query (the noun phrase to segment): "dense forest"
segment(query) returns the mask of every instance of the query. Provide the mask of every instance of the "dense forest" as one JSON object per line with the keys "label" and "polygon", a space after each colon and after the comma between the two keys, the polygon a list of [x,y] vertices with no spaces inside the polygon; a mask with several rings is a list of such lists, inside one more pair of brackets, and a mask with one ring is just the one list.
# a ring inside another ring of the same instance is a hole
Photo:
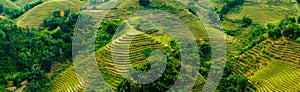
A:
{"label": "dense forest", "polygon": [[[59,10],[53,11],[53,16],[49,17],[50,18],[45,19],[44,26],[47,29],[21,28],[15,25],[12,21],[5,19],[1,19],[1,56],[1,60],[3,60],[1,63],[1,75],[5,80],[1,80],[1,84],[6,84],[10,81],[13,80],[15,84],[18,84],[25,80],[32,81],[41,85],[47,84],[45,82],[50,81],[43,77],[43,73],[48,73],[51,69],[51,64],[56,63],[61,63],[70,62],[72,55],[71,49],[72,29],[74,29],[74,25],[79,15],[78,13],[67,13],[71,10],[66,8],[64,16],[57,15],[57,11],[60,13]],[[4,87],[4,85],[1,86]]]}

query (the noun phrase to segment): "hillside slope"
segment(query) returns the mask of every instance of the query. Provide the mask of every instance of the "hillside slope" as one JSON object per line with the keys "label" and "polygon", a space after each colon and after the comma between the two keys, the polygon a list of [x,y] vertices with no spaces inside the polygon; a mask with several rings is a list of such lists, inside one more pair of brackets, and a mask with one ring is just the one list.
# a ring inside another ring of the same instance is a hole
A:
{"label": "hillside slope", "polygon": [[[15,2],[14,3],[20,7],[22,7],[26,5],[27,4],[29,4],[37,1],[39,0],[18,0]],[[43,2],[51,1],[53,0],[43,0]]]}
{"label": "hillside slope", "polygon": [[4,5],[5,7],[14,8],[20,8],[20,7],[9,0],[0,0],[0,3]]}
{"label": "hillside slope", "polygon": [[54,0],[56,1],[52,1],[46,2],[35,7],[28,11],[20,17],[17,20],[17,25],[21,27],[26,27],[27,25],[30,29],[30,27],[38,28],[43,22],[43,20],[51,15],[53,10],[57,10],[58,9],[63,10],[69,8],[71,9],[71,12],[75,12],[79,11],[79,9],[83,7],[84,3],[84,2],[76,0]]}
{"label": "hillside slope", "polygon": [[256,88],[256,91],[262,92],[271,91],[282,91],[280,92],[287,91],[291,92],[294,91],[299,91],[300,89],[300,79],[299,81],[300,75],[300,66],[290,62],[285,61],[281,61],[277,60],[279,61],[274,61],[270,63],[267,67],[263,69],[258,71],[259,72],[254,73],[254,75],[249,77],[252,83],[255,84]]}
{"label": "hillside slope", "polygon": [[[229,30],[229,32],[233,33],[236,35],[231,35],[232,37],[228,39],[237,39],[240,41],[235,42],[235,40],[233,44],[228,44],[228,52],[233,52],[243,48],[249,41],[247,38],[249,35],[257,25],[263,25],[267,26],[268,23],[272,23],[277,24],[283,19],[287,16],[296,16],[300,14],[298,5],[296,2],[292,2],[289,0],[282,0],[278,1],[274,0],[260,0],[260,2],[246,0],[243,5],[232,9],[226,16],[226,17],[223,22],[222,20],[222,25],[224,29]],[[242,27],[243,23],[241,21],[244,16],[249,16],[252,20],[252,24],[247,27]],[[214,6],[221,8],[221,6],[225,3],[218,1],[220,2],[214,2]]]}
{"label": "hillside slope", "polygon": [[299,86],[300,80],[299,81],[300,76],[300,72],[299,68],[300,66],[299,64],[298,66],[300,54],[299,56],[300,47],[299,49],[300,44],[292,41],[286,40],[284,37],[279,40],[273,41],[275,40],[268,39],[262,42],[257,46],[253,48],[249,51],[239,56],[236,56],[232,58],[228,59],[228,62],[232,62],[234,66],[233,70],[234,74],[241,74],[246,76],[250,78],[250,82],[257,88],[256,91],[289,91],[298,91],[300,90]]}

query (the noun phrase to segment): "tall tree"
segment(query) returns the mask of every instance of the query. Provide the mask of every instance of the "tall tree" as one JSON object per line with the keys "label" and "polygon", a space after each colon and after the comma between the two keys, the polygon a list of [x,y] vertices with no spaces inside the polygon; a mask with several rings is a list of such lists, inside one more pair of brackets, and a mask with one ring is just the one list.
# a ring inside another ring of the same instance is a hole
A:
{"label": "tall tree", "polygon": [[69,16],[67,15],[69,15],[71,10],[69,9],[71,8],[68,8],[64,10],[64,16],[67,17]]}
{"label": "tall tree", "polygon": [[4,10],[4,8],[3,4],[0,4],[0,12],[1,14]]}
{"label": "tall tree", "polygon": [[281,31],[279,28],[280,27],[276,27],[268,31],[269,38],[270,37],[274,39],[277,39],[282,36]]}
{"label": "tall tree", "polygon": [[149,6],[150,4],[150,0],[139,0],[139,3],[143,6]]}
{"label": "tall tree", "polygon": [[244,27],[248,27],[251,23],[252,25],[252,19],[248,16],[244,16],[242,20],[243,26]]}

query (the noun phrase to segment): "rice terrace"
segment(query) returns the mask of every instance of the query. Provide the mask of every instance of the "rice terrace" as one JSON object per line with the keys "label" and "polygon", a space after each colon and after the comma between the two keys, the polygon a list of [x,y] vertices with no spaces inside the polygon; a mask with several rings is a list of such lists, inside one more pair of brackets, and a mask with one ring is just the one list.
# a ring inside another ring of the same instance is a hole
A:
{"label": "rice terrace", "polygon": [[0,0],[0,92],[163,92],[167,91],[172,92],[209,92],[213,91],[220,92],[296,92],[300,90],[300,0]]}

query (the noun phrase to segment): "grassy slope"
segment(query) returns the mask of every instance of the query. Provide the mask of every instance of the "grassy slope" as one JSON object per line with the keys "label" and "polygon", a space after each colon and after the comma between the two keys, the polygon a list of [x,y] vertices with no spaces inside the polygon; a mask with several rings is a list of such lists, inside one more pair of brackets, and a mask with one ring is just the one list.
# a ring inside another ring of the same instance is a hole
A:
{"label": "grassy slope", "polygon": [[75,72],[74,67],[70,66],[72,67],[69,67],[66,71],[62,72],[60,76],[59,76],[53,81],[52,81],[51,85],[50,85],[45,89],[50,92],[51,91],[61,92],[64,91],[75,91],[80,92],[78,91],[83,91],[83,88],[87,86],[88,85],[80,75]]}
{"label": "grassy slope", "polygon": [[274,61],[265,68],[257,72],[252,76],[251,75],[250,80],[254,83],[257,88],[257,91],[261,91],[259,92],[266,91],[299,91],[300,89],[300,66],[290,62],[282,61]]}
{"label": "grassy slope", "polygon": [[17,19],[17,25],[21,27],[26,27],[26,26],[30,27],[34,27],[36,28],[40,26],[43,22],[43,20],[51,15],[53,10],[54,10],[58,9],[63,10],[67,8],[70,8],[71,10],[71,12],[75,12],[79,11],[79,9],[83,7],[84,3],[84,2],[79,1],[75,0],[58,0],[56,1],[52,1],[46,2],[35,7],[27,12]]}
{"label": "grassy slope", "polygon": [[[240,48],[244,45],[248,43],[247,39],[246,39],[250,32],[253,31],[253,30],[257,24],[262,24],[266,25],[268,23],[277,23],[281,20],[286,16],[288,16],[299,15],[300,13],[296,10],[300,7],[295,7],[295,3],[292,3],[287,0],[283,0],[285,1],[280,1],[278,5],[273,4],[265,2],[244,2],[246,3],[242,6],[240,12],[239,10],[232,12],[232,11],[227,14],[226,18],[230,19],[228,20],[225,19],[222,23],[223,27],[227,29],[233,30],[240,29],[242,30],[242,33],[240,35],[236,36],[233,36],[229,39],[236,40],[241,40],[239,41],[233,41],[233,43],[229,43],[228,46],[231,46],[228,48],[230,52],[235,51]],[[253,24],[246,28],[241,28],[242,24],[240,23],[234,22],[230,20],[241,20],[243,16],[247,15],[253,19]],[[220,2],[218,3],[214,2],[213,4],[218,7],[219,7],[224,3]],[[246,43],[241,43],[243,41]]]}
{"label": "grassy slope", "polygon": [[5,7],[16,8],[21,8],[9,0],[0,0],[0,3],[4,5]]}
{"label": "grassy slope", "polygon": [[[25,6],[27,4],[32,3],[37,1],[39,0],[19,0],[16,2],[14,2],[15,4],[21,7]],[[51,1],[53,0],[43,0],[44,2]]]}
{"label": "grassy slope", "polygon": [[[173,14],[182,20],[188,26],[190,30],[194,35],[195,39],[204,38],[208,38],[207,33],[205,29],[200,20],[186,9],[181,11],[177,11],[174,13],[171,14]],[[120,18],[127,18],[131,16],[132,16],[132,14],[136,13],[142,10],[144,8],[140,6],[138,0],[125,0],[126,3],[122,3],[117,6],[117,10],[111,11],[106,18],[109,20],[109,19]],[[174,9],[176,9],[180,7],[186,7],[181,4],[182,3],[176,2],[175,2],[172,0],[155,0],[151,1],[154,2],[153,5],[161,4],[165,4],[170,6],[171,7],[175,7]],[[166,11],[170,13],[170,10],[166,10]],[[159,8],[162,10],[164,10],[165,9]],[[134,8],[134,9],[132,8],[133,6]],[[176,10],[172,11],[174,12]]]}
{"label": "grassy slope", "polygon": [[[257,3],[247,2],[242,6],[242,10],[239,12],[232,12],[227,15],[227,18],[232,19],[242,19],[243,16],[247,15],[253,19],[253,24],[262,24],[266,25],[266,24],[271,22],[276,23],[277,23],[281,20],[286,16],[289,15],[291,16],[299,14],[296,9],[298,7],[294,7],[293,4],[293,3],[284,2],[280,2],[278,5],[265,3]],[[232,26],[231,24],[231,27],[237,28],[236,26]],[[226,22],[225,25],[226,27]],[[229,25],[228,27],[230,27]]]}
{"label": "grassy slope", "polygon": [[[285,90],[286,91],[290,90],[291,91],[296,91],[300,90],[299,85],[300,81],[298,79],[300,76],[299,65],[296,65],[299,63],[300,55],[297,53],[300,53],[300,47],[299,49],[300,44],[292,41],[287,40],[284,38],[280,39],[276,41],[272,40],[269,39],[262,42],[260,44],[249,51],[239,56],[235,56],[234,58],[228,59],[228,61],[233,62],[234,66],[234,71],[233,69],[234,74],[241,74],[249,77],[252,84],[254,84],[257,88],[256,92],[257,91],[279,91],[279,89]],[[288,85],[293,85],[291,86]]]}
{"label": "grassy slope", "polygon": [[36,0],[19,0],[16,2],[14,2],[15,4],[21,7],[25,6],[25,5],[30,3],[34,1],[38,1]]}
{"label": "grassy slope", "polygon": [[[234,62],[234,72],[237,74],[241,74],[245,75],[249,77],[252,84],[253,84],[257,87],[256,91],[300,91],[299,85],[300,81],[298,80],[300,71],[298,70],[299,65],[297,65],[300,57],[297,53],[299,53],[297,47],[299,44],[292,41],[288,41],[284,39],[278,41],[274,41],[269,39],[264,41],[254,48],[246,53],[231,59],[228,59]],[[240,39],[245,40],[244,38],[254,29],[256,24],[262,24],[266,25],[268,23],[277,23],[286,16],[292,15],[299,15],[299,8],[294,6],[296,4],[285,1],[284,2],[280,2],[280,4],[276,6],[274,5],[270,5],[265,2],[259,3],[247,2],[242,6],[242,10],[239,12],[230,12],[226,17],[233,20],[238,19],[236,20],[242,19],[243,16],[246,15],[250,16],[253,20],[253,24],[247,28],[241,28],[245,31],[239,36],[234,36],[233,39]],[[232,22],[226,19],[223,23],[224,28],[235,29],[240,28],[241,24]],[[234,46],[239,46],[242,44],[238,42]],[[264,53],[261,47],[265,48]]]}

